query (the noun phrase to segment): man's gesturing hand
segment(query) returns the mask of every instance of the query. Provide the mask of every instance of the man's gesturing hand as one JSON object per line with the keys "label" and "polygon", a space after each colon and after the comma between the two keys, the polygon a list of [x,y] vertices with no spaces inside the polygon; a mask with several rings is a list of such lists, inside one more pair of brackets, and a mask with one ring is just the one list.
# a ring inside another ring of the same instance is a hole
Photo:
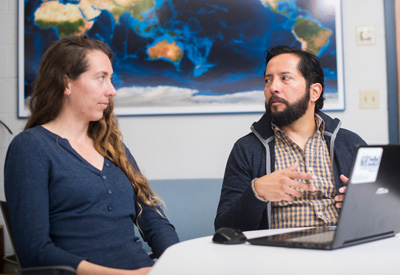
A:
{"label": "man's gesturing hand", "polygon": [[254,187],[258,196],[272,202],[285,200],[286,201],[293,201],[295,197],[300,197],[302,193],[293,188],[297,188],[312,192],[315,191],[315,187],[311,184],[296,181],[296,179],[310,180],[316,180],[316,176],[312,174],[308,173],[300,172],[296,172],[296,168],[297,169],[299,165],[296,161],[292,166],[282,170],[271,173],[255,180],[254,183]]}
{"label": "man's gesturing hand", "polygon": [[[347,186],[344,186],[339,189],[339,194],[334,198],[336,202],[336,207],[338,208],[342,208],[343,203],[344,199],[344,196],[347,190]],[[349,180],[349,178],[348,178],[342,174],[341,176],[340,174],[340,178],[344,184],[347,184]]]}

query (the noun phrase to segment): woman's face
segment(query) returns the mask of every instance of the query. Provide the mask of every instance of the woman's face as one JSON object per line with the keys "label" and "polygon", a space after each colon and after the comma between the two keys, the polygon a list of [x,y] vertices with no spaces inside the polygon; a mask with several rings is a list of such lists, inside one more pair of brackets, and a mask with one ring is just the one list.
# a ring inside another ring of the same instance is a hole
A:
{"label": "woman's face", "polygon": [[68,99],[64,107],[69,108],[73,116],[86,121],[98,121],[103,117],[103,113],[109,103],[110,98],[116,95],[116,91],[112,83],[113,70],[110,60],[106,54],[98,50],[96,50],[87,52],[86,57],[88,64],[88,70],[80,75],[76,80],[72,80],[67,77],[67,85],[64,94],[68,96]]}

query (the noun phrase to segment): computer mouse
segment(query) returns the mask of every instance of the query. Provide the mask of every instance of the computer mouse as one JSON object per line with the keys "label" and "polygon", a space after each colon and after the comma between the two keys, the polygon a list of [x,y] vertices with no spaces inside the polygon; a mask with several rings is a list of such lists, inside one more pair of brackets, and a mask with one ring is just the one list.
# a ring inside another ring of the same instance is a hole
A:
{"label": "computer mouse", "polygon": [[214,243],[225,244],[240,244],[245,243],[247,239],[246,237],[242,232],[242,231],[238,229],[225,227],[220,227],[215,233],[212,239]]}

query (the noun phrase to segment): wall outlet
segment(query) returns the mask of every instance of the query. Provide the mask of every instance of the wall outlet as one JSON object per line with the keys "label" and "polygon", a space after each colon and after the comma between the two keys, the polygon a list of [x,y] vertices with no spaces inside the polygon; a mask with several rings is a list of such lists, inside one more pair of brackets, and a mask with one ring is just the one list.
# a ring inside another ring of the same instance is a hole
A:
{"label": "wall outlet", "polygon": [[360,108],[363,109],[378,109],[379,107],[379,91],[377,90],[364,90],[360,91]]}

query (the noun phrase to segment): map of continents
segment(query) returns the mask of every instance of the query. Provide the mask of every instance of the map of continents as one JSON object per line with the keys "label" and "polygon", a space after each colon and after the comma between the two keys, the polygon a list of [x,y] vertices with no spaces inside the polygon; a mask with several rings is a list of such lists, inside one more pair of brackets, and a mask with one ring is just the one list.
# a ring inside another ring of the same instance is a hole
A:
{"label": "map of continents", "polygon": [[[263,89],[264,51],[274,45],[282,44],[294,46],[312,51],[320,57],[323,64],[326,77],[326,97],[335,97],[337,93],[337,75],[334,7],[319,5],[321,1],[269,0],[248,0],[244,1],[220,0],[216,1],[204,0],[63,0],[43,1],[25,1],[25,53],[25,97],[29,97],[32,78],[34,79],[40,57],[51,42],[66,36],[86,34],[90,37],[102,40],[110,46],[115,54],[114,67],[115,86],[118,90],[116,100],[117,106],[123,107],[164,106],[170,107],[183,106],[249,104],[263,106]],[[33,41],[36,47],[27,47]]]}

